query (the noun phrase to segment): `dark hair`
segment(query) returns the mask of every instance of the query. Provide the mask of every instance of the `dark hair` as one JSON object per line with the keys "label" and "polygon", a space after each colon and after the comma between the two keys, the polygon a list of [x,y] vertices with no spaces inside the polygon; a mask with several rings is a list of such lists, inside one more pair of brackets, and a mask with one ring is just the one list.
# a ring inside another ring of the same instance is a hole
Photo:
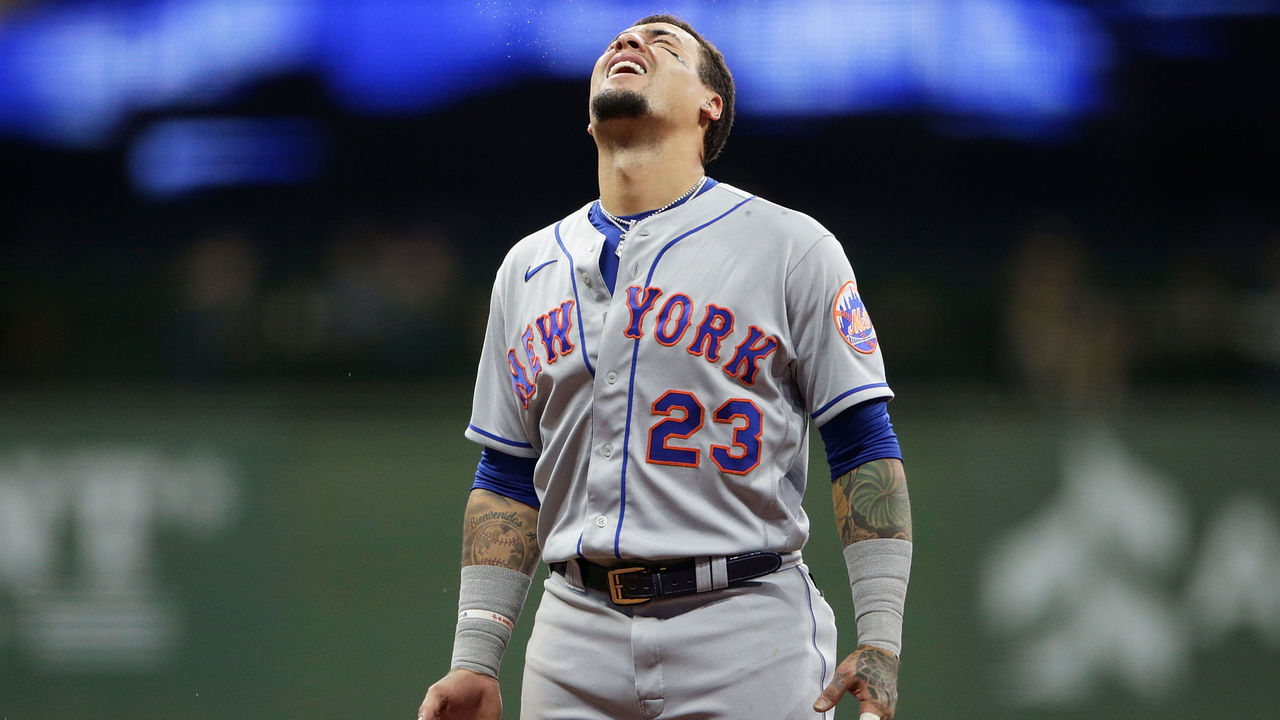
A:
{"label": "dark hair", "polygon": [[653,23],[667,23],[681,28],[697,40],[701,48],[699,67],[699,76],[704,85],[721,96],[723,103],[722,113],[719,119],[710,123],[705,131],[703,165],[707,165],[718,157],[727,141],[734,119],[735,86],[734,81],[721,52],[686,22],[672,15],[658,14],[639,19],[634,25],[641,25]]}

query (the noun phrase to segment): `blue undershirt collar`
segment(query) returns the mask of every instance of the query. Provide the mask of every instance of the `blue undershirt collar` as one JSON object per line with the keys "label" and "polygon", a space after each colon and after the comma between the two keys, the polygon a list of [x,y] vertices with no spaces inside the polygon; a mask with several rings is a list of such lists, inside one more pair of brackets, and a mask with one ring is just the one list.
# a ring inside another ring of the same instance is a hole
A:
{"label": "blue undershirt collar", "polygon": [[[619,244],[622,231],[604,215],[599,200],[591,205],[589,212],[589,218],[593,226],[603,234],[604,241],[599,258],[599,266],[609,292],[612,294],[615,288],[619,259],[616,253]],[[694,193],[667,208],[668,211],[688,202],[718,184],[716,180],[708,177],[705,183]],[[655,213],[656,209],[639,213],[617,217],[631,225]]]}

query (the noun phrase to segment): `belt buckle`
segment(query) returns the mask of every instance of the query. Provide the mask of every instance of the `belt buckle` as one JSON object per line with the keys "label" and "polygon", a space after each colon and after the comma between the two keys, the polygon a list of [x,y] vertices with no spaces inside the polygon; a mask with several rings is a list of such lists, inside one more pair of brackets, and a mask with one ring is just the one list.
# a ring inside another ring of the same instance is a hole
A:
{"label": "belt buckle", "polygon": [[652,598],[625,598],[621,596],[622,586],[622,580],[620,576],[640,572],[647,572],[646,568],[637,566],[635,567],[616,568],[608,571],[607,576],[611,602],[616,605],[630,605],[648,602]]}

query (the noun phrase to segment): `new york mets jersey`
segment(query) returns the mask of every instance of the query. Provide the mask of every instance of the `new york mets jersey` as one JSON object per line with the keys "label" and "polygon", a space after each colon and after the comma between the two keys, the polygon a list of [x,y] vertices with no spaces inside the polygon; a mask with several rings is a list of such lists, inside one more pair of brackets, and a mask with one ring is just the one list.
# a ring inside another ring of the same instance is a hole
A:
{"label": "new york mets jersey", "polygon": [[892,394],[885,379],[880,347],[843,248],[830,232],[808,217],[721,183],[685,203],[640,221],[627,233],[612,294],[599,271],[602,236],[588,219],[590,204],[513,246],[496,275],[467,438],[510,455],[535,458],[534,487],[541,505],[537,529],[545,562],[581,557],[599,561],[729,555],[764,550],[786,553],[802,548],[810,526],[801,505],[807,477],[809,419],[820,425],[851,405]]}

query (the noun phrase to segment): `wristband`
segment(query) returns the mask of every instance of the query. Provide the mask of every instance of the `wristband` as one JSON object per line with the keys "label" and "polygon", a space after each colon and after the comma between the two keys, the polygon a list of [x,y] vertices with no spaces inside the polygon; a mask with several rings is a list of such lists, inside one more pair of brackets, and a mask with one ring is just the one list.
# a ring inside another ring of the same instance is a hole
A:
{"label": "wristband", "polygon": [[502,657],[509,642],[514,625],[522,610],[531,582],[531,577],[520,571],[500,566],[474,565],[462,567],[459,595],[459,613],[450,669],[467,669],[497,678]]}
{"label": "wristband", "polygon": [[910,574],[912,542],[891,537],[858,541],[844,548],[844,553],[852,590],[859,644],[871,645],[900,656],[905,597]]}
{"label": "wristband", "polygon": [[480,619],[498,623],[510,630],[514,630],[514,621],[511,619],[498,613],[486,610],[464,610],[459,613],[459,620],[468,619]]}

